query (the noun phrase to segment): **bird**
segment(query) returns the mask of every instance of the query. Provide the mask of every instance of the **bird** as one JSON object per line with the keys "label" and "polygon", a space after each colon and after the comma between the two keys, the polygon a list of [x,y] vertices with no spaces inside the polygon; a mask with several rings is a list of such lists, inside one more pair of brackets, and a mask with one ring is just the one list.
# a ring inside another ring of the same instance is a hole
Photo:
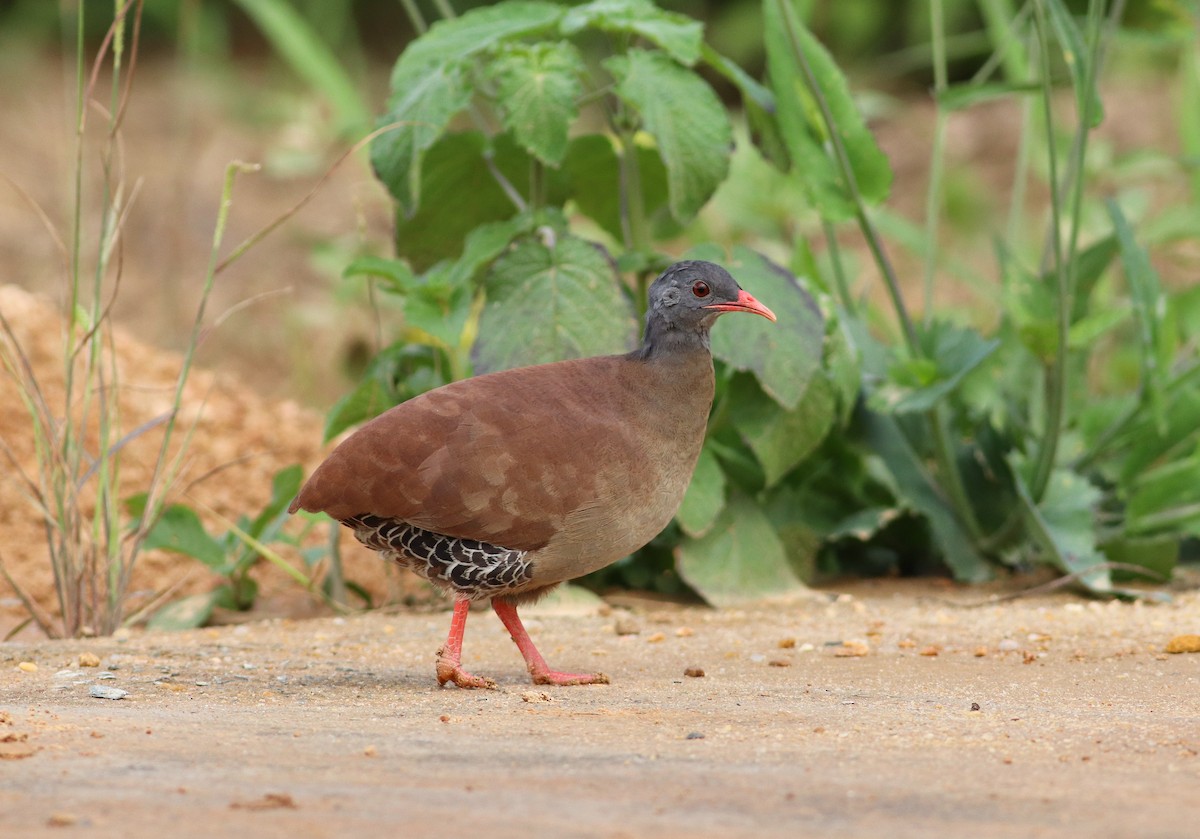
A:
{"label": "bird", "polygon": [[642,344],[631,352],[519,367],[463,379],[423,393],[376,416],[340,443],[310,476],[288,509],[325,513],[353,531],[358,541],[452,594],[453,610],[448,638],[436,655],[438,686],[495,688],[495,680],[474,675],[462,667],[461,653],[468,611],[473,602],[488,600],[523,656],[534,685],[608,684],[605,673],[563,673],[547,666],[516,611],[564,582],[607,566],[644,546],[668,524],[680,506],[702,448],[715,388],[709,330],[721,313],[748,312],[776,321],[774,313],[741,287],[723,267],[705,260],[674,263],[650,284]]}

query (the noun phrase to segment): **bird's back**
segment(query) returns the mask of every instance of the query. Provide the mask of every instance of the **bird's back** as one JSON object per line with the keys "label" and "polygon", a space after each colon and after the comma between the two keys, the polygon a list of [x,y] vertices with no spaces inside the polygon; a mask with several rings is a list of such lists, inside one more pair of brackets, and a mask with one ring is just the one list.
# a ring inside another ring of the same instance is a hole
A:
{"label": "bird's back", "polygon": [[553,540],[575,542],[624,524],[641,531],[665,525],[681,499],[700,448],[713,392],[711,360],[706,353],[662,363],[645,362],[633,356],[606,356],[514,369],[456,382],[405,402],[370,421],[335,449],[304,486],[291,508],[325,512],[339,521],[365,514],[404,521],[444,535],[480,540],[515,550],[540,550]]}

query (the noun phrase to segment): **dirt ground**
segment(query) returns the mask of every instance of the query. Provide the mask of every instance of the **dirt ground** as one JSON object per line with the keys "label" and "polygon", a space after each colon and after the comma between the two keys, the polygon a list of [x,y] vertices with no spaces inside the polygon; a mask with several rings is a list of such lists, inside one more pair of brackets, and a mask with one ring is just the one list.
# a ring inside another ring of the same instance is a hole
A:
{"label": "dirt ground", "polygon": [[[449,624],[446,613],[375,614],[300,622],[277,620],[177,634],[0,645],[0,832],[7,836],[425,836],[439,833],[498,836],[697,837],[768,836],[1193,837],[1200,812],[1200,655],[1164,653],[1171,636],[1200,630],[1200,594],[1184,591],[1166,605],[1093,602],[1061,594],[963,610],[949,604],[977,600],[984,592],[877,582],[796,602],[720,611],[625,600],[625,606],[548,604],[529,610],[530,630],[554,667],[606,671],[610,686],[535,688],[527,682],[517,653],[491,614],[472,614],[463,663],[499,681],[496,692],[437,688],[432,658]],[[89,696],[93,685],[129,691],[118,701]]]}

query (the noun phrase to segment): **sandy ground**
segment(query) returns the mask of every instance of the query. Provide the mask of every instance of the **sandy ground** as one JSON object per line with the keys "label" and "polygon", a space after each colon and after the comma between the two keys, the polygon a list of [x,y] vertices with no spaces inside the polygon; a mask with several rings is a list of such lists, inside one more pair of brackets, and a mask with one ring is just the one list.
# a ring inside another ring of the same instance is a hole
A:
{"label": "sandy ground", "polygon": [[[5,645],[0,655],[0,833],[7,836],[420,836],[485,832],[491,836],[1002,836],[1193,837],[1200,812],[1200,655],[1165,655],[1170,637],[1200,629],[1200,594],[1183,592],[1167,605],[1088,602],[1062,594],[964,610],[947,604],[978,599],[980,591],[950,591],[933,598],[930,587],[872,583],[790,604],[721,611],[658,605],[534,607],[530,627],[553,666],[604,670],[611,686],[537,689],[527,682],[517,653],[491,614],[472,615],[463,663],[500,681],[496,692],[436,688],[432,657],[449,623],[445,613],[382,614],[299,622],[278,620],[178,634]],[[89,697],[91,685],[129,691],[120,701]],[[80,667],[90,652],[100,666]]]}

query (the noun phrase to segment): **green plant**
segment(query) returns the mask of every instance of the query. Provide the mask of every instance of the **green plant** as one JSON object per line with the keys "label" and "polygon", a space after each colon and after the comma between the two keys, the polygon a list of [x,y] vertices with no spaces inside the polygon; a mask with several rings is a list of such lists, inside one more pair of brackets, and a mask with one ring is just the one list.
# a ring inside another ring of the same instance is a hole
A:
{"label": "green plant", "polygon": [[[1200,522],[1191,489],[1196,452],[1196,360],[1191,338],[1178,329],[1177,298],[1164,289],[1118,200],[1089,196],[1091,137],[1104,115],[1098,87],[1103,58],[1119,31],[1124,4],[1090,0],[1082,27],[1061,0],[1032,0],[1014,12],[1001,2],[982,3],[995,29],[996,55],[969,84],[948,86],[938,18],[941,2],[933,2],[935,85],[939,114],[935,131],[924,252],[927,262],[924,319],[912,317],[875,222],[870,193],[861,182],[862,162],[846,133],[840,91],[821,75],[821,54],[789,2],[768,2],[768,46],[782,124],[790,110],[806,130],[829,139],[820,160],[832,164],[839,202],[819,210],[827,222],[851,212],[887,285],[898,336],[892,347],[867,329],[869,314],[839,285],[840,314],[862,352],[866,403],[855,415],[854,432],[884,462],[899,512],[916,513],[928,523],[930,546],[961,580],[982,580],[995,562],[1048,561],[1095,591],[1113,591],[1113,565],[1162,579],[1172,570],[1182,538],[1195,535]],[[934,314],[932,280],[937,263],[946,114],[996,96],[1028,97],[1009,228],[996,247],[1004,289],[1000,325],[993,336]],[[1020,224],[1034,153],[1042,153],[1050,207],[1040,255],[1028,256]],[[1090,364],[1111,362],[1113,340],[1129,340],[1138,371],[1131,385],[1106,375],[1101,396],[1085,376]],[[1060,65],[1074,94],[1075,118],[1069,138],[1060,137],[1062,118],[1053,104]],[[798,95],[789,97],[777,82],[782,76],[803,80]],[[800,156],[792,155],[805,183],[813,177]],[[995,82],[989,75],[1003,64],[1011,77]],[[1119,257],[1124,289],[1110,265]]]}
{"label": "green plant", "polygon": [[[228,521],[225,532],[215,535],[208,533],[195,510],[185,504],[178,503],[167,506],[147,533],[144,548],[175,552],[194,558],[226,581],[208,592],[186,596],[168,603],[156,610],[146,624],[153,629],[182,629],[202,626],[208,622],[216,608],[246,612],[253,606],[258,594],[258,585],[250,572],[262,557],[267,559],[308,591],[315,590],[314,578],[292,567],[269,547],[275,543],[296,547],[310,572],[328,553],[324,546],[300,548],[318,519],[309,517],[304,528],[297,534],[284,534],[283,525],[290,519],[287,508],[302,484],[302,468],[296,464],[278,472],[273,478],[271,498],[255,517],[240,516],[236,523]],[[337,591],[342,587],[348,588],[370,605],[370,597],[360,586],[340,578],[340,568],[335,562],[324,579],[324,599],[336,608],[344,599],[344,593]],[[130,514],[136,522],[143,513],[146,497],[140,494],[126,501]]]}
{"label": "green plant", "polygon": [[[199,337],[213,276],[211,262],[169,411],[129,432],[123,428],[119,395],[122,381],[112,343],[111,296],[119,285],[122,220],[129,200],[117,154],[119,134],[136,62],[141,3],[120,3],[88,77],[84,40],[86,3],[78,4],[75,26],[75,159],[73,213],[64,254],[66,295],[62,393],[56,394],[40,382],[9,321],[0,313],[0,358],[15,381],[28,414],[36,452],[36,471],[30,475],[14,457],[11,445],[3,445],[14,474],[44,522],[62,621],[45,614],[4,569],[4,575],[42,630],[51,637],[110,633],[123,623],[130,574],[177,473],[187,444],[170,453],[178,411]],[[96,250],[90,266],[84,251],[85,227],[84,167],[92,152],[85,132],[104,60],[111,64],[109,106],[98,109],[106,121],[98,149],[104,175],[100,210],[95,222]],[[161,439],[140,522],[131,526],[121,515],[120,495],[122,450],[136,438],[161,426]],[[237,167],[230,167],[222,198],[227,206]],[[214,236],[213,255],[219,246],[226,217],[221,213]]]}
{"label": "green plant", "polygon": [[[608,573],[675,588],[682,579],[713,603],[783,591],[825,570],[946,567],[961,580],[982,580],[998,566],[1047,560],[1098,591],[1111,591],[1113,564],[1169,572],[1181,540],[1200,524],[1190,493],[1195,455],[1191,299],[1165,293],[1118,200],[1099,203],[1088,191],[1091,136],[1102,112],[1097,86],[1103,57],[1119,31],[1123,4],[1091,0],[1082,28],[1061,0],[979,3],[993,52],[969,84],[949,84],[942,3],[929,7],[937,114],[924,230],[881,210],[892,174],[833,59],[807,28],[797,0],[763,0],[768,79],[763,85],[705,44],[698,23],[642,0],[601,0],[576,6],[510,0],[437,23],[401,54],[371,160],[397,202],[396,259],[363,257],[346,274],[373,277],[401,302],[405,331],[376,360],[362,384],[330,414],[330,436],[407,396],[473,372],[627,347],[650,278],[669,258],[659,249],[682,234],[730,171],[731,119],[694,70],[701,65],[737,87],[756,146],[775,171],[767,190],[802,194],[826,248],[817,255],[803,238],[786,241],[798,279],[747,247],[696,246],[683,255],[721,260],[780,315],[778,329],[750,334],[733,326],[714,336],[718,386],[708,442],[678,520],[636,560]],[[1008,228],[996,242],[1003,287],[1000,323],[991,333],[936,312],[935,279],[940,273],[948,114],[994,97],[1021,97],[1026,104]],[[856,298],[841,234],[855,227],[884,282],[892,320]],[[913,316],[882,232],[885,226],[925,258],[924,315]],[[1119,335],[1133,336],[1139,375],[1133,387],[1108,379],[1101,400],[1083,374],[1090,360],[1119,356]],[[1048,227],[1027,245],[1026,185],[1041,164],[1050,196]],[[1064,73],[1075,96],[1076,121],[1066,141],[1053,98]],[[1112,265],[1120,257],[1127,293]]]}

